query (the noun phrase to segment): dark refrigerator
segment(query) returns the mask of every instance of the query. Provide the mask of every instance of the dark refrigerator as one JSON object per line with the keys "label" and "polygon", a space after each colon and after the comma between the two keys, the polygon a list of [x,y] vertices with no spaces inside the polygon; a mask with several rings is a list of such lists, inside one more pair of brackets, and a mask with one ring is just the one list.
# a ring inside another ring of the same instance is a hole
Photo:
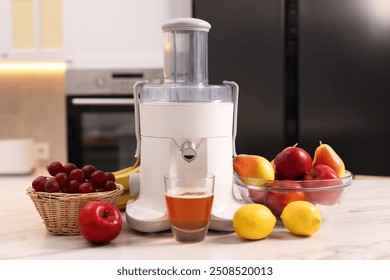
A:
{"label": "dark refrigerator", "polygon": [[286,146],[297,143],[312,155],[320,140],[332,146],[343,159],[348,170],[355,174],[390,175],[389,150],[390,129],[388,108],[390,103],[390,2],[386,0],[286,0],[282,1],[266,0],[193,0],[193,16],[209,21],[212,26],[209,37],[209,83],[219,83],[226,79],[236,81],[240,87],[238,114],[238,129],[236,143],[237,153],[260,154],[271,160]]}

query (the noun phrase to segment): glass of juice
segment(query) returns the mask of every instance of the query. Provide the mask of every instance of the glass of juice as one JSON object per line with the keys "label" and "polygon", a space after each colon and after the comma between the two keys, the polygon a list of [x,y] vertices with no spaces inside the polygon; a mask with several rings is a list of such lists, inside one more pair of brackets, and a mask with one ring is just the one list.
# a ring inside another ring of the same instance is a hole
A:
{"label": "glass of juice", "polygon": [[180,174],[173,176],[168,175],[164,176],[165,190],[166,204],[172,231],[175,240],[181,242],[195,242],[204,240],[207,234],[211,216],[211,212],[214,195],[214,186],[215,176],[211,174],[204,174],[191,173],[187,174]]}

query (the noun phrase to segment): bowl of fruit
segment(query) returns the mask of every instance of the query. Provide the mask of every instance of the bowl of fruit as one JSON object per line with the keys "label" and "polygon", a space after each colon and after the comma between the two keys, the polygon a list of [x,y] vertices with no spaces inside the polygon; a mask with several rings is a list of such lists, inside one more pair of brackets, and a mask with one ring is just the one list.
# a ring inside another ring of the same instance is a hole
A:
{"label": "bowl of fruit", "polygon": [[69,235],[80,234],[77,224],[77,217],[80,209],[87,203],[91,201],[104,201],[115,204],[124,189],[122,185],[115,183],[115,176],[110,172],[106,172],[97,169],[92,165],[86,165],[80,168],[72,163],[63,164],[57,161],[51,163],[47,166],[48,176],[44,175],[38,176],[33,180],[31,186],[27,188],[27,192],[34,204],[45,225],[48,232],[52,234],[65,235]]}
{"label": "bowl of fruit", "polygon": [[253,203],[262,204],[268,207],[280,222],[280,216],[285,206],[291,202],[296,201],[308,201],[315,205],[321,211],[322,217],[326,219],[337,207],[342,201],[349,186],[351,186],[353,176],[351,172],[345,169],[345,165],[337,153],[329,145],[320,143],[315,151],[313,159],[305,150],[299,147],[295,146],[288,147],[278,154],[273,161],[269,161],[264,157],[257,155],[249,155],[243,154],[236,156],[233,160],[235,189],[239,199],[244,203]]}

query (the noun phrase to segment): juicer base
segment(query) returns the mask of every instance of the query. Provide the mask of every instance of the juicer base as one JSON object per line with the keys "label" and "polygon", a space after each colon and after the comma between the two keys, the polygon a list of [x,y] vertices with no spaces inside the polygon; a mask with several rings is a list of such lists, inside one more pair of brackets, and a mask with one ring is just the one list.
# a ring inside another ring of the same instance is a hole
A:
{"label": "juicer base", "polygon": [[140,232],[149,233],[155,233],[171,229],[171,226],[169,220],[164,216],[159,219],[149,220],[138,220],[126,214],[126,220],[129,225],[131,228]]}

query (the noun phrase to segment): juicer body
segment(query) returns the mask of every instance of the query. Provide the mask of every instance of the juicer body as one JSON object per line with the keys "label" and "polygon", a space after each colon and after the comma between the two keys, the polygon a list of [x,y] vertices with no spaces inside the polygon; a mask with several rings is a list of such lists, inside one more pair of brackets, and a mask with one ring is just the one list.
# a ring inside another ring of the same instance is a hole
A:
{"label": "juicer body", "polygon": [[[231,220],[234,213],[240,205],[233,195],[233,175],[232,158],[234,154],[234,142],[237,104],[233,102],[154,102],[141,104],[136,100],[135,105],[139,114],[139,135],[141,162],[139,177],[140,188],[138,198],[134,201],[129,201],[126,208],[126,215],[127,221],[132,228],[144,232],[156,232],[166,230],[170,228],[165,202],[164,183],[163,177],[167,174],[173,174],[196,172],[215,174],[215,182],[214,199],[212,211],[212,216],[209,228],[213,230],[232,231]],[[192,143],[197,156],[190,162],[183,157],[183,147],[184,143]],[[237,101],[238,87],[235,83],[225,82],[233,87]]]}
{"label": "juicer body", "polygon": [[224,231],[232,231],[231,221],[235,212],[241,204],[235,198],[233,191],[233,167],[232,160],[235,155],[235,140],[237,124],[238,86],[235,82],[224,81],[224,85],[208,85],[207,35],[211,25],[203,20],[191,18],[171,19],[162,26],[164,33],[164,85],[148,85],[146,81],[136,83],[134,87],[134,106],[137,143],[136,156],[140,158],[140,173],[131,178],[131,189],[136,189],[139,182],[139,192],[137,200],[127,202],[126,217],[131,227],[142,232],[156,232],[169,229],[170,225],[166,209],[164,185],[164,176],[198,173],[215,175],[214,196],[210,229]]}

